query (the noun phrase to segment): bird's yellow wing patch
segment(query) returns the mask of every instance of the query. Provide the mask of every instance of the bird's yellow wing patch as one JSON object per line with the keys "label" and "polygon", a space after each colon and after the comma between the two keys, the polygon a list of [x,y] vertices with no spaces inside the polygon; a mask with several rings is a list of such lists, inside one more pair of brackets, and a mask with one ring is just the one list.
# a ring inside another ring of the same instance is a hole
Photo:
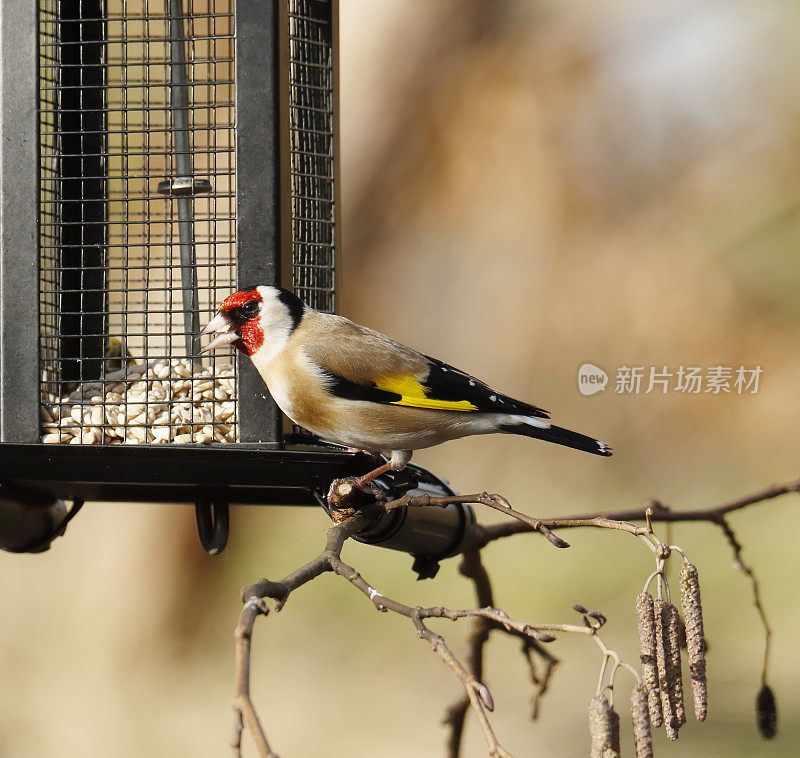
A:
{"label": "bird's yellow wing patch", "polygon": [[468,401],[451,401],[439,400],[431,398],[423,398],[406,396],[402,396],[401,400],[393,401],[392,404],[403,406],[440,410],[463,411],[474,411],[479,409]]}
{"label": "bird's yellow wing patch", "polygon": [[375,382],[375,386],[379,389],[400,395],[402,399],[390,402],[396,405],[429,409],[459,411],[474,411],[478,409],[474,404],[466,400],[445,400],[428,397],[429,390],[412,375],[383,377]]}

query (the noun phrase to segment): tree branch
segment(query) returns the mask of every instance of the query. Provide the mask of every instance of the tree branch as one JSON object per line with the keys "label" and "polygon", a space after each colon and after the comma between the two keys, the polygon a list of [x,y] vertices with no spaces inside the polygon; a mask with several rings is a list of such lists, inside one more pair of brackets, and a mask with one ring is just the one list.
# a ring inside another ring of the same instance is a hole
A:
{"label": "tree branch", "polygon": [[450,618],[454,620],[469,615],[479,615],[479,610],[474,614],[464,611],[450,611],[443,607],[420,608],[408,606],[384,595],[372,587],[354,568],[343,562],[337,554],[329,558],[331,568],[336,574],[344,578],[360,591],[381,611],[390,611],[410,619],[419,637],[426,640],[432,648],[451,669],[463,686],[484,733],[490,755],[499,758],[513,758],[510,754],[500,745],[485,712],[494,710],[494,701],[489,691],[482,682],[459,661],[446,644],[444,638],[430,630],[423,621],[430,618]]}
{"label": "tree branch", "polygon": [[[459,569],[460,573],[471,580],[474,585],[476,599],[478,606],[494,606],[494,600],[490,578],[481,560],[480,553],[475,550],[463,554]],[[472,628],[467,643],[467,666],[471,674],[479,681],[483,680],[484,645],[488,640],[492,627],[490,621],[481,617],[475,617],[472,623]],[[451,728],[447,743],[447,758],[459,758],[461,744],[466,717],[471,701],[466,693],[449,706],[442,722]]]}
{"label": "tree branch", "polygon": [[362,530],[371,523],[372,519],[365,515],[357,515],[329,528],[327,532],[325,548],[317,557],[279,581],[272,581],[262,578],[255,583],[244,587],[241,592],[241,598],[244,602],[253,597],[261,598],[268,597],[277,600],[275,608],[279,612],[292,592],[322,574],[333,570],[330,561],[331,557],[340,555],[344,542],[350,537]]}
{"label": "tree branch", "polygon": [[[600,614],[575,606],[583,615],[583,626],[567,624],[530,624],[511,619],[505,612],[495,607],[490,579],[482,563],[479,550],[493,540],[523,532],[538,531],[557,547],[569,547],[552,529],[595,527],[622,530],[644,540],[662,563],[670,550],[653,536],[649,522],[707,521],[720,526],[733,550],[739,567],[751,579],[755,603],[766,629],[768,653],[770,629],[760,598],[758,583],[750,567],[742,560],[740,544],[725,518],[731,512],[793,492],[800,492],[800,480],[766,489],[752,495],[711,508],[673,512],[654,500],[641,509],[595,513],[555,519],[536,519],[513,509],[505,498],[487,493],[449,497],[405,496],[382,504],[359,493],[335,491],[342,501],[357,495],[363,499],[351,516],[344,510],[333,513],[339,521],[328,530],[324,549],[318,556],[278,581],[263,579],[242,589],[243,607],[236,630],[236,688],[233,706],[235,716],[232,746],[237,756],[241,756],[242,733],[245,726],[251,731],[261,758],[275,758],[254,708],[250,692],[250,646],[256,618],[269,612],[263,598],[275,599],[275,610],[281,610],[292,592],[324,573],[332,572],[348,581],[383,612],[392,612],[409,619],[417,635],[449,666],[464,688],[464,695],[448,708],[445,721],[450,727],[448,757],[458,758],[467,712],[471,706],[484,733],[490,755],[511,758],[510,754],[500,745],[487,716],[494,707],[492,696],[483,682],[484,646],[493,629],[522,638],[534,682],[538,687],[534,710],[557,660],[538,644],[554,640],[556,633],[575,633],[591,636],[604,654],[598,691],[602,688],[608,663],[612,663],[610,685],[619,667],[629,668],[596,634],[606,619]],[[380,513],[403,507],[446,507],[453,503],[478,503],[512,516],[514,521],[474,527],[473,537],[462,557],[460,572],[473,581],[478,608],[453,611],[443,606],[413,607],[383,595],[340,558],[345,541],[370,525]],[[472,622],[465,665],[451,652],[443,637],[427,627],[426,621],[436,619],[457,620],[467,618]],[[543,656],[548,666],[543,677],[538,678],[530,658],[531,649]],[[647,527],[636,526],[633,521],[648,521]]]}
{"label": "tree branch", "polygon": [[[800,479],[785,484],[775,485],[750,495],[710,508],[687,510],[672,510],[653,500],[641,508],[617,511],[605,511],[551,519],[540,519],[539,524],[546,529],[560,529],[582,527],[609,527],[611,522],[653,521],[662,522],[689,522],[706,521],[722,526],[725,521],[724,517],[731,512],[787,494],[800,492]],[[476,536],[471,548],[480,549],[494,540],[534,530],[524,522],[502,522],[502,523],[480,526],[476,530]]]}
{"label": "tree branch", "polygon": [[[413,607],[388,597],[371,586],[356,570],[341,559],[341,551],[346,539],[364,528],[371,520],[364,516],[353,516],[328,529],[325,548],[317,557],[278,582],[263,579],[243,589],[245,603],[236,634],[237,649],[235,715],[233,747],[240,754],[242,729],[245,724],[253,733],[261,758],[275,758],[254,709],[249,691],[250,641],[256,617],[267,612],[260,598],[269,597],[277,601],[276,609],[282,608],[292,592],[323,573],[331,571],[345,579],[369,599],[378,610],[393,612],[410,620],[418,636],[426,641],[461,682],[468,700],[484,733],[490,755],[499,758],[512,758],[500,744],[486,714],[494,708],[493,698],[481,679],[483,665],[482,654],[485,637],[493,626],[536,641],[540,638],[548,641],[554,638],[544,631],[575,632],[595,636],[596,630],[572,625],[528,624],[511,619],[506,613],[489,605],[475,609],[451,610],[443,606]],[[472,643],[468,669],[450,650],[443,637],[429,629],[425,622],[430,619],[448,619],[454,621],[463,618],[473,618],[475,636]],[[464,556],[464,573],[474,579],[479,600],[492,602],[491,584],[476,552]],[[463,717],[457,738],[459,745],[463,722]],[[450,744],[456,739],[455,729]]]}
{"label": "tree branch", "polygon": [[258,615],[267,615],[268,610],[262,601],[252,596],[243,606],[235,633],[236,655],[236,687],[234,700],[232,705],[234,712],[234,728],[231,743],[235,756],[241,756],[241,746],[243,727],[247,726],[253,737],[260,755],[264,758],[278,758],[271,749],[253,704],[250,693],[250,651],[253,628]]}
{"label": "tree branch", "polygon": [[736,567],[747,576],[751,584],[754,605],[759,615],[764,630],[765,638],[764,654],[762,663],[761,682],[762,686],[767,684],[767,673],[771,643],[772,630],[764,607],[761,599],[760,584],[754,570],[744,559],[742,553],[742,546],[728,522],[724,518],[718,523],[732,550]]}
{"label": "tree branch", "polygon": [[[533,721],[538,719],[542,700],[548,689],[550,681],[558,663],[559,659],[546,650],[537,642],[528,638],[523,638],[521,651],[528,665],[530,679],[535,688],[531,703],[530,719]],[[536,655],[544,661],[544,670],[541,674],[537,671]]]}
{"label": "tree branch", "polygon": [[569,544],[552,532],[544,522],[514,509],[505,497],[500,495],[483,492],[476,494],[438,497],[425,494],[415,496],[405,495],[399,498],[384,503],[383,507],[387,512],[398,508],[409,507],[437,507],[444,508],[452,504],[481,504],[510,516],[516,520],[511,524],[516,524],[519,531],[532,531],[539,532],[557,548],[568,548]]}

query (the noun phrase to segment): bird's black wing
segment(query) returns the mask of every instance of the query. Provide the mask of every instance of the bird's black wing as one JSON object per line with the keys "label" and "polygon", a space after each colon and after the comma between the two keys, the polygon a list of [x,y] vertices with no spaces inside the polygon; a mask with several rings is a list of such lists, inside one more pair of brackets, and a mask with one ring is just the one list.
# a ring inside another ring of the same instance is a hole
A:
{"label": "bird's black wing", "polygon": [[448,401],[467,401],[480,411],[516,414],[541,418],[549,418],[550,414],[546,410],[501,394],[470,374],[429,356],[425,356],[429,367],[428,375],[421,382],[428,397]]}
{"label": "bird's black wing", "polygon": [[501,394],[469,374],[436,359],[425,356],[427,370],[416,374],[406,373],[390,376],[376,376],[373,381],[356,382],[318,364],[328,391],[333,395],[347,399],[433,410],[468,412],[492,412],[543,418],[549,418],[547,411]]}

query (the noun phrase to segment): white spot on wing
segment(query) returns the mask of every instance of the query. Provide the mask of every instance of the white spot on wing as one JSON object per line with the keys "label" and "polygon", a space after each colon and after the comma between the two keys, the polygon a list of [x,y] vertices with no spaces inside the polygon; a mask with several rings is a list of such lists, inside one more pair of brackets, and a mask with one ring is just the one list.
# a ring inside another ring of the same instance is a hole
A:
{"label": "white spot on wing", "polygon": [[493,395],[490,396],[490,401],[495,402],[497,401],[497,396],[493,394]]}
{"label": "white spot on wing", "polygon": [[475,380],[472,380],[472,378],[469,382],[469,386],[474,387],[475,385]]}

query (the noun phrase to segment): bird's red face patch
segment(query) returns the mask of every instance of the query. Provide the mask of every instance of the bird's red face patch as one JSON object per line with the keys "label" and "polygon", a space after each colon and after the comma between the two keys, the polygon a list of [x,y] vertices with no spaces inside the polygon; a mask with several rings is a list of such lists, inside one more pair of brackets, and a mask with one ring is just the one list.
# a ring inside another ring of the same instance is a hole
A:
{"label": "bird's red face patch", "polygon": [[248,356],[252,356],[263,345],[264,339],[264,335],[263,330],[260,325],[260,317],[255,317],[246,322],[239,328],[238,333],[241,338],[233,344]]}
{"label": "bird's red face patch", "polygon": [[233,310],[243,305],[247,302],[252,301],[261,302],[262,298],[257,289],[235,292],[227,297],[222,303],[220,307],[220,311],[227,312]]}
{"label": "bird's red face patch", "polygon": [[249,315],[245,306],[249,303],[259,303],[264,300],[257,289],[238,291],[228,296],[221,304],[220,311],[230,317],[237,325],[236,331],[240,338],[232,344],[238,349],[249,356],[253,355],[262,345],[264,341],[263,329],[261,328],[259,315]]}

